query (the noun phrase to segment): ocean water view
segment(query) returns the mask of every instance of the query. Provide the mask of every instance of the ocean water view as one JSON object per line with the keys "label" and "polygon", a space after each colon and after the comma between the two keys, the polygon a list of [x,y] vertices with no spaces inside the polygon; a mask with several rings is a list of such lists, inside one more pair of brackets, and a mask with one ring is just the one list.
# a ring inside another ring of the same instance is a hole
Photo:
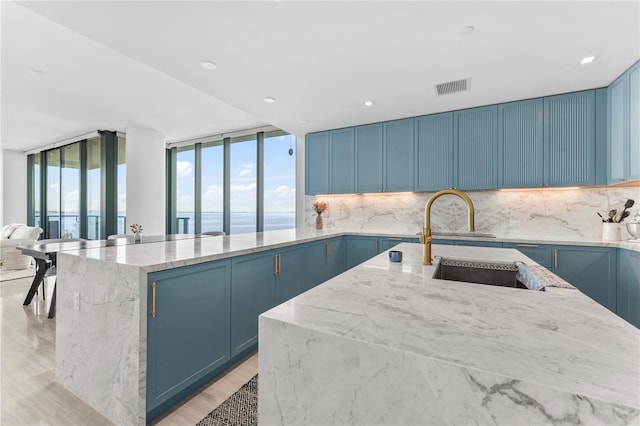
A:
{"label": "ocean water view", "polygon": [[[70,212],[66,214],[61,214],[57,212],[49,212],[47,219],[49,226],[49,233],[43,238],[79,238],[79,212]],[[270,212],[264,214],[264,231],[295,228],[295,212]],[[231,212],[231,234],[256,232],[256,212]],[[218,231],[223,229],[223,212],[202,212],[202,232],[209,231]],[[195,233],[194,212],[177,212],[178,233]],[[90,211],[88,217],[88,239],[97,239],[99,234],[100,216],[98,211]],[[125,234],[131,231],[127,228],[126,213],[118,212],[118,234]],[[40,216],[36,215],[35,226],[41,226]]]}

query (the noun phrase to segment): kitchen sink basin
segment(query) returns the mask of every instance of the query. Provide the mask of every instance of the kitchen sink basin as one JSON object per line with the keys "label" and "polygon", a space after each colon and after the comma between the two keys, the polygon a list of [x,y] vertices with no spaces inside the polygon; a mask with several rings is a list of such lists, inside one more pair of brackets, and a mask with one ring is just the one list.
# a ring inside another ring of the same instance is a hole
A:
{"label": "kitchen sink basin", "polygon": [[514,263],[507,264],[503,263],[489,263],[473,261],[468,261],[452,259],[441,259],[432,278],[436,279],[456,281],[471,283],[527,289],[527,287],[517,278],[518,268]]}

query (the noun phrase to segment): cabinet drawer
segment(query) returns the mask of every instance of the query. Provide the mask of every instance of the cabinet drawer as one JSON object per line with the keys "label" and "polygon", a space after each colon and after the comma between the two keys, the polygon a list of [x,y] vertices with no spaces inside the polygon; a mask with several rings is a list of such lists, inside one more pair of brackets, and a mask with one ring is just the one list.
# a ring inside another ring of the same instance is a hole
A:
{"label": "cabinet drawer", "polygon": [[503,248],[513,248],[518,250],[525,255],[539,264],[550,269],[553,267],[553,253],[552,246],[542,244],[520,243],[503,243]]}

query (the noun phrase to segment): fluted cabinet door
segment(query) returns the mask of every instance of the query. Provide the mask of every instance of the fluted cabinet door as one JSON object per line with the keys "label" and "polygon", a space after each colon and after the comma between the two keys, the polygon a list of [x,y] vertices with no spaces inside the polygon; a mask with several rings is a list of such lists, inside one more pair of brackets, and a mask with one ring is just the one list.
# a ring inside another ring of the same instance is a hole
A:
{"label": "fluted cabinet door", "polygon": [[628,138],[627,129],[628,116],[627,81],[627,76],[623,75],[607,88],[608,96],[608,157],[607,178],[609,183],[617,183],[624,180],[626,175],[625,164],[626,159],[624,153]]}
{"label": "fluted cabinet door", "polygon": [[384,123],[384,183],[383,190],[388,192],[399,191],[414,191],[414,184],[413,180],[414,176],[413,168],[414,160],[414,118],[399,120]]}
{"label": "fluted cabinet door", "polygon": [[361,126],[355,128],[355,151],[356,171],[355,192],[360,193],[382,192],[383,170],[382,158],[383,150],[383,127],[381,123],[369,125]]}
{"label": "fluted cabinet door", "polygon": [[330,184],[329,192],[338,194],[341,193],[355,193],[355,151],[354,128],[346,128],[344,129],[334,130],[329,132],[330,172],[329,176]]}
{"label": "fluted cabinet door", "polygon": [[453,155],[454,149],[453,126],[453,113],[444,113],[415,118],[416,145],[415,150],[415,191],[435,191],[453,187],[453,176],[454,164]]}
{"label": "fluted cabinet door", "polygon": [[545,106],[544,112],[545,118],[545,184],[549,186],[579,186],[594,185],[596,174],[595,143],[595,91],[586,91],[544,98]]}
{"label": "fluted cabinet door", "polygon": [[627,180],[635,180],[640,179],[640,61],[629,70],[629,114],[628,161],[628,166]]}
{"label": "fluted cabinet door", "polygon": [[455,112],[455,125],[454,129],[456,142],[457,173],[455,173],[454,186],[459,189],[473,190],[478,189],[497,189],[497,105],[492,106],[484,107]]}
{"label": "fluted cabinet door", "polygon": [[329,193],[329,132],[320,132],[306,135],[305,142],[306,192],[307,195],[325,194]]}
{"label": "fluted cabinet door", "polygon": [[543,99],[538,99],[498,105],[498,188],[520,188],[543,186]]}

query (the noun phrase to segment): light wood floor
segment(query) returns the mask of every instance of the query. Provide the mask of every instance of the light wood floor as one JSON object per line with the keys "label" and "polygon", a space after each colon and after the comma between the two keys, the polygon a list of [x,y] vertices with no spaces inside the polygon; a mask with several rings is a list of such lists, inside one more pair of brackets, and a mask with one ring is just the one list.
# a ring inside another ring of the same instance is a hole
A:
{"label": "light wood floor", "polygon": [[[55,319],[47,319],[47,307],[41,296],[28,307],[23,307],[22,303],[33,278],[0,282],[0,425],[6,426],[21,425],[97,425],[110,425],[109,421],[55,381]],[[216,380],[204,386],[191,397],[174,407],[151,424],[157,425],[194,425],[255,375],[258,367],[258,354],[253,354]],[[51,299],[48,293],[47,302]]]}

